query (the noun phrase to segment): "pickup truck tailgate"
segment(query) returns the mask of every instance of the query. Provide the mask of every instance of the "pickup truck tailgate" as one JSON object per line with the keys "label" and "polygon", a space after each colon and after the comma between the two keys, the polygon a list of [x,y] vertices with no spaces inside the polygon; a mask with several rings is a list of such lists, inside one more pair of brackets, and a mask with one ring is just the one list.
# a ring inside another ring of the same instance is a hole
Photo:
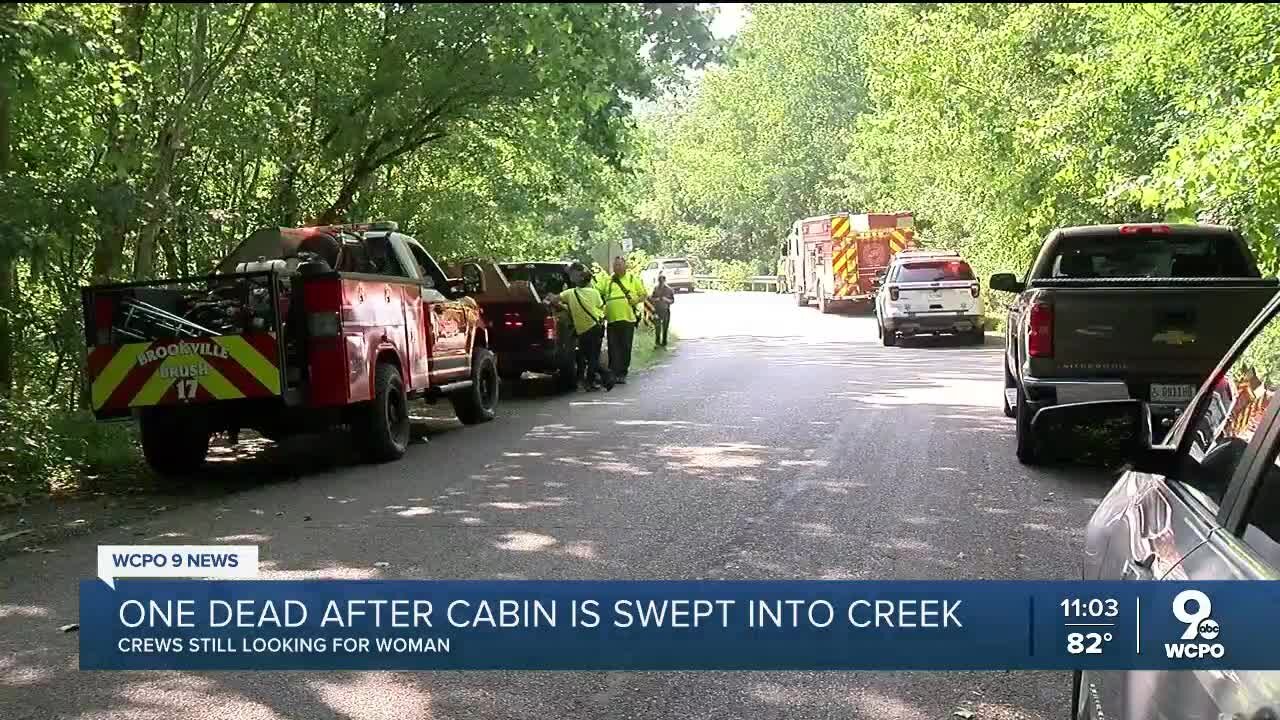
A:
{"label": "pickup truck tailgate", "polygon": [[[1277,292],[1275,280],[1183,282],[1091,283],[1086,287],[1055,287],[1036,293],[1030,301],[1047,303],[1052,309],[1052,358],[1032,359],[1033,374],[1060,377],[1110,377],[1133,381],[1176,380],[1199,385],[1263,307]],[[1048,284],[1034,281],[1033,288]]]}

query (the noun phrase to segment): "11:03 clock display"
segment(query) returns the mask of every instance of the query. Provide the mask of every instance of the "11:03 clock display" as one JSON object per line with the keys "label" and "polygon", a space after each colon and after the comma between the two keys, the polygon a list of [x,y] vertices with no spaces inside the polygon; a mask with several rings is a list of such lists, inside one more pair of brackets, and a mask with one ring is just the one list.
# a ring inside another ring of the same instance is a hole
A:
{"label": "11:03 clock display", "polygon": [[1100,617],[1115,618],[1119,613],[1118,601],[1113,598],[1104,599],[1096,598],[1085,600],[1077,599],[1065,599],[1060,602],[1065,617],[1072,618],[1089,617],[1093,618]]}

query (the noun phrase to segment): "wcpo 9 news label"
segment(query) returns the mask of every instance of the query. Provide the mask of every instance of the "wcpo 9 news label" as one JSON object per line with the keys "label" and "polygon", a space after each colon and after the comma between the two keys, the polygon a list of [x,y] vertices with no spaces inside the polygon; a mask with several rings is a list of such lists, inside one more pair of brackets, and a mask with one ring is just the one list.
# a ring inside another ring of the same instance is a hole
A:
{"label": "wcpo 9 news label", "polygon": [[80,583],[80,668],[87,670],[789,670],[1280,669],[1279,583],[1250,581],[1182,582],[898,581],[461,581],[450,580],[274,581],[257,579],[258,550],[255,546],[101,546],[97,578]]}

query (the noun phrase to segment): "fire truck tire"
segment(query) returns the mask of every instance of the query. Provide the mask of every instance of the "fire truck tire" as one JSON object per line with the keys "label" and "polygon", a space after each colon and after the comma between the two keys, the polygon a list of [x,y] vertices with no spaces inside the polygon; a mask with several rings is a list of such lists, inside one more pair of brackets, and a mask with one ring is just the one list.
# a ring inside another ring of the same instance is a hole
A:
{"label": "fire truck tire", "polygon": [[1040,460],[1036,441],[1032,432],[1031,423],[1033,411],[1020,388],[1017,395],[1016,416],[1016,457],[1022,464],[1031,466],[1040,465]]}
{"label": "fire truck tire", "polygon": [[829,314],[832,310],[832,306],[827,302],[824,289],[819,286],[817,298],[818,300],[817,305],[818,309],[821,314]]}
{"label": "fire truck tire", "polygon": [[472,386],[451,395],[450,400],[454,408],[456,417],[464,424],[472,425],[489,421],[495,418],[499,394],[499,379],[496,362],[492,352],[484,348],[477,348],[472,355]]}
{"label": "fire truck tire", "polygon": [[383,362],[378,364],[376,370],[374,397],[367,405],[365,415],[354,424],[355,436],[364,455],[372,462],[386,462],[398,459],[405,454],[410,440],[410,424],[407,399],[400,371],[395,365]]}
{"label": "fire truck tire", "polygon": [[165,476],[178,476],[195,472],[204,464],[209,448],[210,433],[188,418],[176,418],[170,413],[149,412],[142,415],[140,419],[141,442],[144,456],[149,466],[159,474]]}

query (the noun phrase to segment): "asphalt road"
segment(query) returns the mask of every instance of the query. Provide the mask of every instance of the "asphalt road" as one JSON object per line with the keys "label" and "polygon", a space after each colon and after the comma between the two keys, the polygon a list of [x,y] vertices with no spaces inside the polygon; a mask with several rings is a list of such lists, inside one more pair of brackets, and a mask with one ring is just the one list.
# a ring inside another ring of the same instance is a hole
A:
{"label": "asphalt road", "polygon": [[672,323],[682,339],[669,358],[610,393],[546,396],[525,390],[504,401],[499,421],[478,428],[434,421],[402,462],[381,466],[355,465],[340,442],[305,440],[266,460],[219,460],[210,477],[231,483],[228,493],[200,495],[145,522],[66,541],[52,553],[26,553],[0,561],[0,718],[250,718],[410,718],[944,718],[963,707],[981,719],[1062,717],[1068,704],[1069,678],[1065,673],[85,673],[77,671],[77,637],[57,629],[77,620],[77,582],[93,576],[95,544],[237,542],[259,544],[267,578],[787,579],[1076,578],[1082,527],[1111,480],[1091,469],[1025,470],[1013,457],[1012,422],[1001,415],[1000,349],[927,339],[898,348],[881,348],[869,317],[823,316],[775,294],[679,295]]}

